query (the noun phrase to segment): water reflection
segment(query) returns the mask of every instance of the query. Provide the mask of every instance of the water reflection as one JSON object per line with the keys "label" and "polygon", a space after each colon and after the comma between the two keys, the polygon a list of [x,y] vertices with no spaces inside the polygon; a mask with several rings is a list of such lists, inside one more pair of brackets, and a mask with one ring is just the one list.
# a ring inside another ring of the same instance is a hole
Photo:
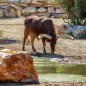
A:
{"label": "water reflection", "polygon": [[86,81],[86,65],[82,65],[78,64],[79,65],[75,64],[60,64],[57,62],[52,62],[51,63],[50,58],[47,58],[43,57],[45,58],[41,57],[43,58],[34,57],[35,66],[36,66],[39,76],[39,80],[42,82],[46,82],[44,81],[48,82],[52,82],[51,81],[55,82],[64,81]]}
{"label": "water reflection", "polygon": [[56,62],[51,62],[49,58],[35,58],[34,57],[35,65],[37,69],[40,74],[49,73],[47,74],[51,73],[55,74],[53,73],[60,73],[71,74],[82,75],[86,75],[86,65],[82,64],[83,65],[79,64],[60,64]]}

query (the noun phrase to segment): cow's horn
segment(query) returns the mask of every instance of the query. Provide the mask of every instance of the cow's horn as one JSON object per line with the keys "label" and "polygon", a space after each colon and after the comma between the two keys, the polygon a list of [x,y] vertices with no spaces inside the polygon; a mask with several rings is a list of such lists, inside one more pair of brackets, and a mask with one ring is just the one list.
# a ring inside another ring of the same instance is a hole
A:
{"label": "cow's horn", "polygon": [[50,35],[46,34],[41,34],[37,37],[40,39],[44,38],[43,37],[47,38],[51,40],[52,38]]}
{"label": "cow's horn", "polygon": [[64,37],[71,39],[75,39],[73,37],[67,34],[60,34],[62,35],[58,35],[57,38]]}

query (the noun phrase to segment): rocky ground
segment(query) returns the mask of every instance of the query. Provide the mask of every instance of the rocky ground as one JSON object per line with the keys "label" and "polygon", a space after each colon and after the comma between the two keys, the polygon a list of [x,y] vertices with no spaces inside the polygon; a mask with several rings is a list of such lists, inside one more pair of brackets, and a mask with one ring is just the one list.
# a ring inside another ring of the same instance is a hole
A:
{"label": "rocky ground", "polygon": [[[72,40],[68,39],[64,39],[60,38],[61,39],[58,39],[56,46],[56,48],[55,55],[48,55],[50,56],[47,56],[51,58],[51,62],[52,61],[63,63],[71,63],[78,64],[76,63],[81,64],[86,64],[86,40],[78,40],[76,39]],[[2,40],[2,42],[0,42],[0,50],[7,48],[12,49],[10,50],[21,51],[23,38],[24,27],[23,22],[24,22],[24,18],[12,18],[8,19],[0,19],[0,31],[1,29],[3,34],[2,37],[0,37]],[[39,86],[86,86],[86,83],[81,83],[83,82],[77,83],[79,82],[73,83],[68,82],[70,83],[68,83],[65,82],[61,83],[44,83]],[[42,45],[41,40],[37,40],[36,38],[35,43],[35,47],[37,51],[38,52],[42,53],[42,47],[43,49]],[[57,25],[59,25],[63,23],[64,22],[60,19],[53,19],[55,25],[56,31],[57,29]],[[26,42],[26,52],[27,50],[30,54],[32,50],[31,48],[31,44],[28,44],[28,42]],[[49,52],[50,54],[50,47],[48,43],[47,44],[46,49],[48,54]],[[60,58],[63,57],[65,58]],[[45,57],[47,57],[46,55]]]}

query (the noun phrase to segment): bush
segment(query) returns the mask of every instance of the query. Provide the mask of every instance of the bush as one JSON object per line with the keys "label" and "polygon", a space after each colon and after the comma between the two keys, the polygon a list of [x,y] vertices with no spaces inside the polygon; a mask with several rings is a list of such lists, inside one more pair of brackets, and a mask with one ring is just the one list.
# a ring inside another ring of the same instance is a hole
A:
{"label": "bush", "polygon": [[86,25],[86,0],[58,0],[58,1],[63,8],[65,8],[68,14],[69,18],[74,25]]}

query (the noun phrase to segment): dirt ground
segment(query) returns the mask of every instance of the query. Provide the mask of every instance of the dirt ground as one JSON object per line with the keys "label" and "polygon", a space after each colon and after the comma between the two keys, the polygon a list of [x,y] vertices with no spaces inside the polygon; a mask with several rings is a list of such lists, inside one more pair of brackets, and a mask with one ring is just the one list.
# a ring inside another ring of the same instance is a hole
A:
{"label": "dirt ground", "polygon": [[[24,31],[24,27],[23,22],[24,24],[24,18],[12,18],[10,19],[0,19],[0,30],[2,30],[3,34],[3,35],[4,36],[0,37],[2,40],[2,42],[0,44],[0,50],[8,48],[12,50],[19,51],[21,51],[22,47],[23,35]],[[85,58],[84,59],[86,63],[86,40],[79,40],[75,39],[77,40],[64,39],[60,38],[60,40],[59,38],[56,45],[56,49],[55,54],[64,56],[65,57],[69,57],[67,58],[74,57],[75,59],[79,57],[81,58]],[[42,53],[43,52],[42,50],[43,48],[41,40],[37,40],[36,38],[35,43],[35,47],[37,51],[38,52]],[[60,19],[53,19],[53,21],[55,25],[55,29],[58,29],[57,26],[58,25],[65,23]],[[44,83],[42,83],[44,84],[39,86],[64,86],[64,83],[61,83],[61,85],[58,83],[54,84],[56,83],[52,84],[54,83],[51,84],[47,83],[48,84]],[[30,53],[32,51],[31,47],[31,43],[30,45],[27,41],[26,44],[26,51],[28,51]],[[46,46],[47,53],[50,53],[50,47],[48,42]],[[67,86],[85,86],[86,84],[85,82],[85,85],[74,85],[74,83],[73,83],[70,85],[67,84]]]}
{"label": "dirt ground", "polygon": [[[48,57],[52,58],[49,60],[52,61],[62,63],[70,63],[83,64],[81,63],[86,64],[86,40],[82,40],[74,39],[75,40],[65,39],[59,38],[57,41],[55,53],[55,55],[44,55],[44,54],[38,55],[41,57],[43,55],[43,57]],[[2,38],[1,36],[2,42],[0,44],[0,50],[3,49],[10,49],[14,51],[21,51],[22,49],[23,36],[24,32],[24,19],[26,18],[21,17],[23,18],[14,18],[4,19],[0,19],[0,30],[1,30],[3,34]],[[37,52],[41,53],[43,52],[43,48],[41,40],[37,40],[36,38],[34,45],[35,43],[35,47],[37,51]],[[62,19],[52,19],[54,23],[56,31],[57,31],[58,27],[57,29],[57,26],[62,24],[64,23]],[[30,43],[26,42],[25,48],[26,46],[26,51],[30,53],[32,52],[31,45]],[[46,47],[47,53],[50,53],[50,47],[49,43],[46,43]],[[62,59],[61,58],[61,57],[66,57]]]}
{"label": "dirt ground", "polygon": [[[4,42],[0,43],[0,49],[8,48],[12,50],[21,51],[23,38],[24,27],[23,22],[24,24],[24,18],[12,18],[10,19],[0,19],[0,30],[2,30],[3,34],[3,38],[2,36],[3,41]],[[62,39],[61,38],[57,40],[56,49],[55,54],[59,54],[65,56],[77,56],[86,57],[86,40],[78,40]],[[35,43],[35,47],[37,51],[38,52],[42,52],[42,44],[41,40],[37,40],[36,38]],[[53,19],[53,21],[55,25],[55,29],[58,29],[57,26],[58,25],[62,24],[64,22],[60,19]],[[31,46],[32,45],[27,43],[29,42],[26,42],[26,51],[30,52],[32,51]],[[47,53],[50,53],[50,47],[48,42],[46,47]]]}

